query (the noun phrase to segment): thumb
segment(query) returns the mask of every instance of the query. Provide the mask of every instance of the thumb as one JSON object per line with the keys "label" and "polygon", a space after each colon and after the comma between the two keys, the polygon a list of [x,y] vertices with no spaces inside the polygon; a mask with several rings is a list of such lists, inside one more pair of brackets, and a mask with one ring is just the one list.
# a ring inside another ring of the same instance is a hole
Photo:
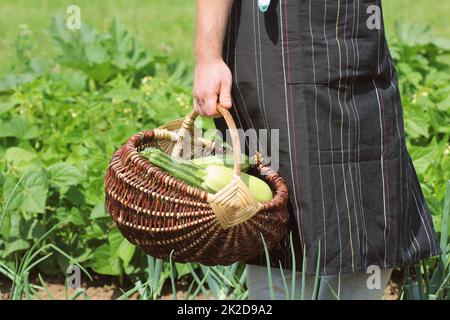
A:
{"label": "thumb", "polygon": [[227,78],[222,81],[221,84],[219,100],[221,105],[226,108],[231,108],[232,106],[231,92],[232,84],[231,78]]}

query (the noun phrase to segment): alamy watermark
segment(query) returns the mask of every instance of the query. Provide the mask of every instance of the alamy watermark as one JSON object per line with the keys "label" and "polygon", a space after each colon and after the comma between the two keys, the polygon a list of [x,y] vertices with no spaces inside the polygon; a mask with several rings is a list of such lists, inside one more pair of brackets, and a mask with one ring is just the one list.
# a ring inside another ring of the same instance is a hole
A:
{"label": "alamy watermark", "polygon": [[[280,167],[280,140],[279,129],[255,129],[251,128],[246,130],[238,129],[235,132],[239,138],[240,150],[236,150],[243,154],[245,153],[249,155],[250,164],[262,163],[266,165],[270,165],[271,169],[277,172]],[[226,153],[228,155],[232,154],[234,144],[233,137],[234,133],[227,129],[224,137],[221,131],[214,129],[203,130],[197,126],[193,131],[193,135],[187,135],[183,141],[182,153],[187,160],[194,154],[196,158],[210,155],[212,153],[219,155]],[[216,142],[213,151],[205,147],[205,140],[210,140],[206,137],[216,137]],[[232,165],[234,160],[232,157],[227,157],[224,161],[230,162],[226,164]],[[244,159],[240,158],[241,162]]]}
{"label": "alamy watermark", "polygon": [[377,30],[381,29],[381,8],[377,5],[371,5],[367,7],[366,13],[370,15],[367,20],[366,23],[368,29],[372,30],[376,29]]}
{"label": "alamy watermark", "polygon": [[371,265],[367,267],[367,269],[366,273],[371,275],[367,278],[367,279],[366,283],[367,287],[370,291],[375,289],[380,290],[381,288],[381,270],[379,266],[375,265]]}
{"label": "alamy watermark", "polygon": [[81,28],[81,10],[79,6],[75,5],[69,5],[66,10],[66,12],[68,16],[66,20],[66,27],[70,30],[80,30]]}
{"label": "alamy watermark", "polygon": [[66,284],[68,288],[73,289],[77,289],[81,288],[81,271],[79,266],[75,265],[69,265],[66,271],[67,278],[66,279]]}

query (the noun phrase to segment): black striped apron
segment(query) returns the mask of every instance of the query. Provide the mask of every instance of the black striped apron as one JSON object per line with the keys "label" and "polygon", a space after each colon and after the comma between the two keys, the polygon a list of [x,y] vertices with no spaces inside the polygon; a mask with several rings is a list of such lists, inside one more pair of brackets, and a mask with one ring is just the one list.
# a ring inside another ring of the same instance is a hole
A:
{"label": "black striped apron", "polygon": [[[223,56],[234,77],[232,93],[234,102],[233,115],[242,129],[279,129],[279,171],[290,187],[290,232],[293,236],[297,270],[301,271],[304,256],[307,274],[315,274],[318,263],[320,272],[324,275],[364,271],[372,265],[388,268],[416,263],[420,260],[440,253],[431,217],[423,196],[414,168],[405,146],[402,108],[395,68],[386,43],[379,0],[272,0],[266,13],[259,11],[257,0],[236,0],[233,6],[224,43]],[[287,268],[293,267],[288,235],[270,254],[272,266]],[[265,256],[260,256],[248,263],[265,265]],[[219,119],[215,123],[220,130],[226,130],[223,121]]]}

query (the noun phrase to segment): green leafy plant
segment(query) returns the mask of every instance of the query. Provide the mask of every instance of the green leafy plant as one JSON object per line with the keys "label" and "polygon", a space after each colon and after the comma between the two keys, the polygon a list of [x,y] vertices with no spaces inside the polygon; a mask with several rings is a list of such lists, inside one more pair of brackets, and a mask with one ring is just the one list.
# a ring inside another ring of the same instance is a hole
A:
{"label": "green leafy plant", "polygon": [[408,300],[444,300],[450,298],[450,243],[448,239],[448,229],[447,227],[450,223],[450,181],[448,181],[446,186],[446,195],[444,203],[442,222],[440,233],[440,247],[443,254],[437,258],[424,261],[413,269],[414,273],[412,274],[409,268],[405,268],[404,279],[404,290],[401,298]]}
{"label": "green leafy plant", "polygon": [[[146,256],[125,240],[120,234],[104,209],[104,173],[113,152],[133,134],[147,128],[153,128],[175,117],[180,117],[189,111],[189,82],[186,77],[186,67],[180,63],[171,63],[163,57],[156,61],[143,54],[134,40],[117,22],[112,22],[110,29],[111,34],[101,36],[93,31],[97,35],[93,39],[112,52],[107,59],[120,59],[120,50],[124,50],[127,61],[122,68],[116,67],[109,80],[102,83],[97,81],[103,75],[96,75],[93,68],[74,68],[56,63],[29,81],[9,83],[0,79],[0,204],[2,211],[0,233],[0,261],[10,268],[14,266],[16,257],[20,260],[35,241],[55,225],[60,226],[43,242],[54,245],[73,256],[78,262],[100,274],[132,277],[144,274],[147,263]],[[48,257],[36,266],[44,274],[64,273],[69,262],[64,256],[57,254]],[[68,48],[60,50],[62,62],[75,59]],[[69,35],[83,41],[87,41],[81,33]],[[154,69],[154,75],[144,73]],[[141,67],[144,58],[148,63]],[[142,71],[143,77],[137,76]]]}
{"label": "green leafy plant", "polygon": [[154,67],[153,58],[137,43],[136,39],[129,34],[115,18],[111,23],[107,33],[99,33],[88,26],[84,24],[80,30],[69,30],[61,19],[54,17],[52,24],[51,31],[62,52],[60,59],[62,64],[81,71],[86,74],[95,81],[101,84],[116,77],[121,74],[127,77],[131,77],[137,80],[141,78],[145,75],[154,75]]}
{"label": "green leafy plant", "polygon": [[434,221],[438,229],[440,228],[442,213],[442,203],[444,199],[446,181],[450,179],[450,128],[449,124],[450,114],[450,41],[434,36],[430,27],[398,23],[396,27],[396,32],[390,41],[390,48],[398,70],[399,82],[403,105],[407,146],[418,174],[428,204],[434,216]]}

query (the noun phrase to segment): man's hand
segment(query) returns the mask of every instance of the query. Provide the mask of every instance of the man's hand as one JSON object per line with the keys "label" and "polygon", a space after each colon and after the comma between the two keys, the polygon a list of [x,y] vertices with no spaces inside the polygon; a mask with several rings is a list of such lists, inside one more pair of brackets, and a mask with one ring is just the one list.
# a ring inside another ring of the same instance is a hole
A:
{"label": "man's hand", "polygon": [[230,70],[222,59],[212,59],[208,61],[203,61],[198,59],[195,69],[194,78],[194,97],[195,101],[194,106],[196,112],[202,116],[211,117],[215,117],[219,116],[217,112],[216,107],[218,102],[226,108],[230,108],[232,105],[231,97],[232,75]]}
{"label": "man's hand", "polygon": [[224,107],[229,108],[232,106],[231,97],[232,75],[230,70],[221,57],[223,41],[230,9],[234,0],[197,0],[196,15],[196,40],[194,52],[196,59],[196,64],[194,78],[194,107],[196,112],[203,116],[212,117],[219,116],[216,109],[218,101]]}

